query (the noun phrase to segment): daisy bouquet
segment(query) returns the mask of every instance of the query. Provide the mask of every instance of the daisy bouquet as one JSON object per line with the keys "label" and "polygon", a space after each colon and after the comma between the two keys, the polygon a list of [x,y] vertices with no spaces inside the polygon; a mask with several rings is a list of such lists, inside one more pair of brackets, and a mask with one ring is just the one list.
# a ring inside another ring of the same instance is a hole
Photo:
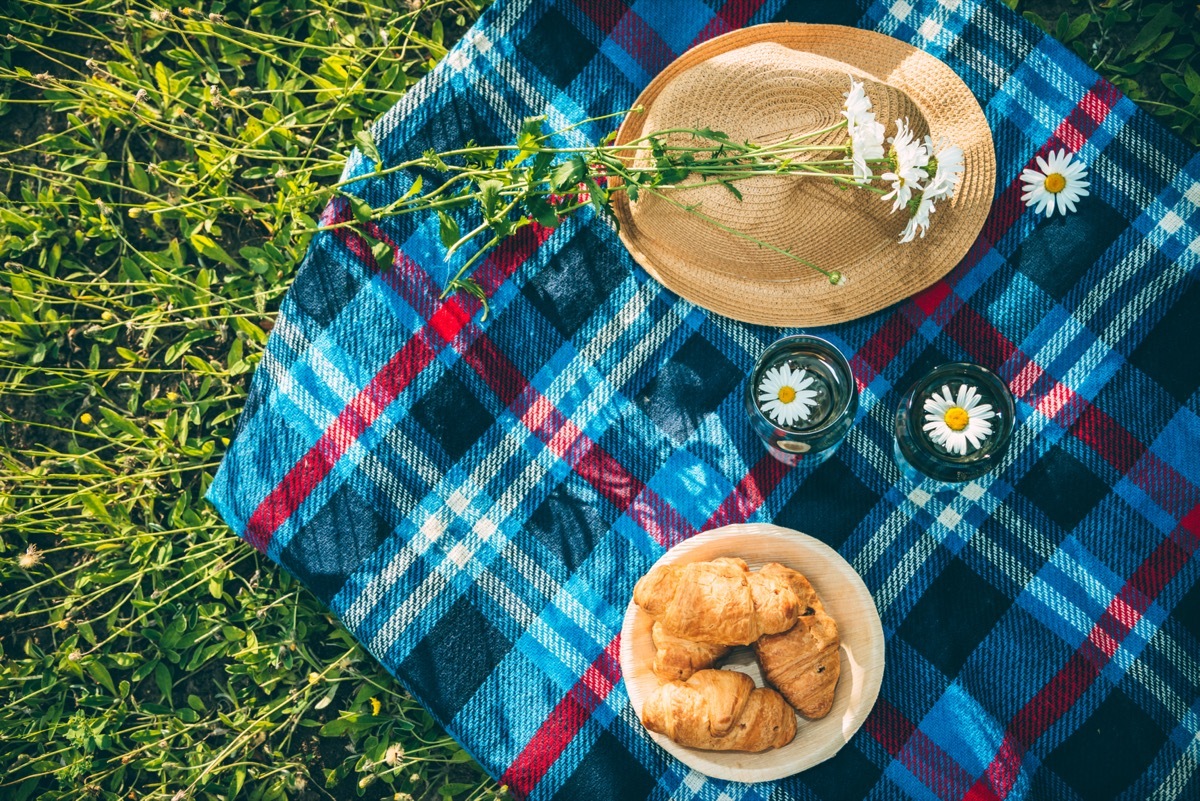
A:
{"label": "daisy bouquet", "polygon": [[611,200],[623,191],[631,202],[650,194],[733,235],[782,254],[840,284],[844,277],[778,246],[725,226],[696,204],[689,205],[672,196],[672,191],[719,184],[741,200],[738,182],[765,174],[782,174],[810,180],[831,181],[845,188],[870,192],[908,220],[899,240],[903,244],[926,234],[937,205],[953,197],[964,169],[962,149],[946,141],[918,137],[906,119],[896,120],[890,137],[862,83],[851,77],[838,122],[820,130],[801,132],[774,143],[735,140],[710,128],[680,128],[651,132],[624,144],[614,144],[615,132],[599,145],[581,147],[559,146],[568,131],[627,113],[594,117],[560,130],[548,131],[545,117],[527,118],[512,146],[479,146],[472,143],[451,151],[425,153],[419,158],[386,167],[367,130],[357,138],[363,153],[375,162],[375,176],[402,171],[417,171],[409,190],[396,200],[377,209],[349,191],[361,176],[334,186],[351,204],[354,220],[324,227],[356,226],[369,242],[379,263],[391,263],[390,245],[371,236],[364,223],[393,216],[417,213],[436,213],[447,262],[460,252],[468,253],[444,291],[465,290],[487,302],[483,290],[468,274],[482,256],[522,227],[535,224],[554,229],[567,216],[588,207],[615,222]]}

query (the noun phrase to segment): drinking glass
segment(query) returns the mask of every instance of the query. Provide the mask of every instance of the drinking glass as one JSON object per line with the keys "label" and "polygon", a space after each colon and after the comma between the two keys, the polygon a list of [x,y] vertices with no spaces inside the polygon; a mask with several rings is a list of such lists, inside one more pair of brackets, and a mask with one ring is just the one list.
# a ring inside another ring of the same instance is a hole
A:
{"label": "drinking glass", "polygon": [[979,477],[997,465],[1006,453],[1014,426],[1014,403],[1009,389],[993,372],[979,365],[961,362],[940,365],[916,381],[903,397],[895,414],[895,458],[899,467],[913,480],[919,482],[922,475],[944,483],[961,483]]}
{"label": "drinking glass", "polygon": [[832,343],[819,337],[800,334],[780,339],[767,348],[757,362],[746,386],[745,403],[752,427],[773,457],[792,466],[804,455],[831,451],[845,436],[854,421],[858,404],[858,389],[847,360]]}

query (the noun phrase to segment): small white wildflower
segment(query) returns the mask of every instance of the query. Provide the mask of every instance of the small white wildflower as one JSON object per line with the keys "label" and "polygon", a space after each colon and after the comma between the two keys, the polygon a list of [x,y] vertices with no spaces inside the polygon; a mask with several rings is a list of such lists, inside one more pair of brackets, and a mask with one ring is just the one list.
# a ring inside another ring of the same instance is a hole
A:
{"label": "small white wildflower", "polygon": [[931,137],[926,136],[925,143],[926,151],[934,156],[932,160],[936,165],[935,173],[923,190],[916,211],[910,219],[899,241],[905,243],[913,241],[919,231],[921,238],[925,236],[930,223],[930,215],[936,211],[936,203],[953,197],[964,169],[962,148],[951,145],[944,137],[936,146]]}
{"label": "small white wildflower", "polygon": [[1034,206],[1037,213],[1050,217],[1056,212],[1063,215],[1076,210],[1076,204],[1081,198],[1090,194],[1087,188],[1091,184],[1086,180],[1088,173],[1083,162],[1075,161],[1072,155],[1063,148],[1045,158],[1036,157],[1040,172],[1028,168],[1023,171],[1021,178],[1025,192],[1021,197],[1027,206]]}
{"label": "small white wildflower", "polygon": [[916,139],[906,120],[897,120],[897,134],[888,140],[892,145],[892,156],[895,160],[895,169],[884,173],[881,178],[892,185],[892,191],[883,196],[882,200],[894,199],[892,211],[894,212],[906,206],[913,195],[914,191],[920,191],[923,187],[922,182],[929,176],[924,167],[928,164],[929,155],[921,141]]}
{"label": "small white wildflower", "polygon": [[851,78],[851,90],[844,95],[846,99],[842,113],[847,121],[847,129],[851,142],[851,159],[853,163],[854,177],[858,183],[865,184],[871,180],[873,173],[867,161],[884,158],[885,127],[878,122],[872,109],[872,102],[866,94],[862,83]]}
{"label": "small white wildflower", "polygon": [[925,420],[924,428],[931,440],[953,454],[966,455],[970,444],[970,450],[978,450],[994,431],[990,420],[996,415],[990,404],[980,404],[981,398],[976,387],[961,383],[955,396],[947,385],[924,402]]}
{"label": "small white wildflower", "polygon": [[797,371],[792,370],[790,365],[786,363],[767,371],[759,385],[758,396],[760,408],[776,422],[787,427],[797,421],[807,420],[816,404],[817,391],[809,389],[815,379],[807,374],[807,370],[803,368]]}

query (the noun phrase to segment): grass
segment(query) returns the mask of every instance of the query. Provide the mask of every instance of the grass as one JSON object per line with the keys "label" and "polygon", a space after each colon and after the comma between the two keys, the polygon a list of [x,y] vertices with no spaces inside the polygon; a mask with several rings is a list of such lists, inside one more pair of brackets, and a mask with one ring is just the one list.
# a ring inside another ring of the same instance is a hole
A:
{"label": "grass", "polygon": [[1138,2],[1134,0],[1003,0],[1011,7],[1074,50],[1081,58],[1184,140],[1195,146],[1200,146],[1200,6],[1193,2]]}
{"label": "grass", "polygon": [[[431,68],[478,13],[481,0],[429,0],[423,3],[260,0],[156,6],[141,0],[78,0],[72,3],[0,0],[0,150],[0,638],[0,799],[354,798],[485,799],[504,795],[299,584],[234,538],[201,498],[228,442],[279,305],[355,136]],[[1197,142],[1200,81],[1196,74],[1196,7],[1187,4],[1018,0],[1016,8],[1054,31],[1191,142]]]}
{"label": "grass", "polygon": [[0,527],[0,764],[0,798],[394,798],[484,799],[500,795],[492,782],[298,584],[236,539],[202,498],[231,434],[275,313],[355,136],[425,74],[480,11],[474,0],[402,4],[271,1],[175,5],[87,0],[78,3],[0,2],[0,29],[11,32],[0,51],[0,183],[8,200],[0,202]]}

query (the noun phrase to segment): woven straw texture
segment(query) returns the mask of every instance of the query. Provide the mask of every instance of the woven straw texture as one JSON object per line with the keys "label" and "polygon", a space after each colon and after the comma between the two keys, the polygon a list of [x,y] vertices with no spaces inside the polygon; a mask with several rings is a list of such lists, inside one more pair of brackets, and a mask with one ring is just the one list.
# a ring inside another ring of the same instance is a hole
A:
{"label": "woven straw texture", "polygon": [[[616,138],[621,145],[653,131],[709,126],[735,139],[771,144],[801,132],[826,129],[838,122],[850,76],[864,82],[878,118],[892,135],[897,119],[906,119],[917,136],[945,137],[964,149],[965,174],[954,201],[938,209],[927,237],[899,244],[906,217],[864,190],[841,190],[828,180],[789,176],[764,176],[738,183],[742,201],[720,185],[669,193],[669,198],[645,194],[632,205],[620,194],[615,209],[623,227],[621,237],[639,263],[673,290],[704,307],[739,320],[772,325],[822,325],[850,320],[877,310],[924,289],[955,266],[975,241],[989,210],[995,182],[995,155],[986,119],[966,84],[945,64],[906,43],[874,32],[837,26],[776,23],[727,33],[689,51],[656,77],[638,98],[646,113],[630,115]],[[788,251],[845,277],[845,285],[831,286],[825,276],[784,255],[724,231],[675,204],[694,206],[721,225]],[[844,129],[813,139],[814,145],[844,145]],[[816,152],[799,161],[831,157],[827,152]],[[682,145],[687,135],[675,134],[667,140]]]}
{"label": "woven straw texture", "polygon": [[[545,113],[553,129],[629,108],[654,77],[695,44],[750,25],[785,20],[853,25],[897,37],[941,59],[963,79],[984,110],[995,141],[997,180],[990,215],[961,263],[917,295],[854,321],[815,329],[847,355],[861,394],[856,423],[834,455],[787,469],[769,456],[750,428],[742,402],[746,377],[764,348],[792,330],[746,324],[704,310],[655,281],[632,258],[609,222],[587,210],[552,231],[529,225],[474,273],[491,301],[487,322],[471,296],[438,297],[466,253],[445,264],[436,220],[408,215],[365,228],[396,247],[394,263],[378,265],[345,199],[334,200],[284,301],[210,497],[234,531],[299,578],[486,768],[521,798],[602,801],[843,801],[847,799],[1200,799],[1200,347],[1200,158],[1062,47],[995,0],[893,0],[860,6],[845,2],[500,0],[431,73],[376,125],[376,141],[386,165],[474,141],[511,144],[524,116]],[[801,530],[832,546],[862,577],[881,615],[887,668],[873,712],[835,757],[797,776],[751,785],[709,779],[666,755],[635,719],[618,663],[622,619],[636,580],[670,547],[700,532],[747,521]],[[1012,389],[1018,417],[1007,456],[994,472],[952,491],[903,478],[892,459],[894,410],[909,385],[937,364],[966,360],[991,368]],[[1063,147],[1089,166],[1092,193],[1069,218],[1040,218],[1021,203],[1021,170]],[[353,191],[377,208],[407,192],[415,176],[375,173],[375,164],[353,152],[345,170]],[[561,137],[563,146],[601,141],[612,128],[586,124]]]}

